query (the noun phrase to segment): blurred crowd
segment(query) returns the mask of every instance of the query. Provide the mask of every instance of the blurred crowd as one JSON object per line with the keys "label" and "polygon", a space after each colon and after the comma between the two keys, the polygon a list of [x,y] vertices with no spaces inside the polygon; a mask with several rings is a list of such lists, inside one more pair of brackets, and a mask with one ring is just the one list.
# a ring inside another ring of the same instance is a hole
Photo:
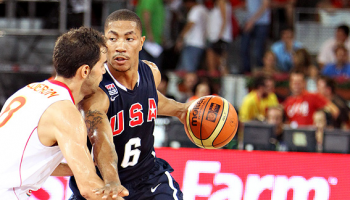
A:
{"label": "blurred crowd", "polygon": [[[163,81],[167,82],[166,72],[171,71],[175,72],[182,80],[178,88],[182,98],[177,100],[184,102],[193,100],[202,96],[220,94],[220,85],[217,80],[232,72],[227,63],[228,56],[238,52],[231,52],[229,46],[239,37],[240,73],[252,80],[249,86],[249,94],[244,97],[242,105],[236,108],[242,123],[254,120],[277,125],[275,136],[277,142],[283,142],[283,126],[289,126],[294,128],[303,127],[312,127],[316,129],[316,138],[318,145],[322,147],[322,133],[324,129],[330,128],[350,130],[350,111],[347,100],[336,94],[337,82],[347,80],[350,76],[349,47],[350,49],[349,30],[348,24],[339,24],[334,30],[334,36],[324,41],[319,41],[321,45],[317,55],[311,55],[304,44],[294,39],[294,9],[301,7],[322,8],[330,12],[335,9],[350,7],[348,1],[331,0],[327,1],[267,0],[206,0],[202,1],[192,0],[174,0],[170,1],[152,0],[139,0],[136,9],[144,24],[143,32],[149,42],[160,46],[162,53],[158,52],[146,47],[140,55],[141,59],[151,60],[157,63],[164,75]],[[288,95],[281,95],[275,92],[276,80],[287,80],[290,91]],[[272,21],[279,20],[279,37],[275,39],[271,37]],[[243,23],[239,23],[234,14],[236,9],[242,9],[246,10]],[[271,16],[273,10],[282,13],[281,18],[275,19]],[[162,92],[167,95],[166,84]]]}
{"label": "blurred crowd", "polygon": [[[141,19],[146,40],[140,55],[140,60],[148,60],[156,63],[162,73],[162,82],[159,86],[159,91],[169,97],[182,102],[191,101],[206,95],[221,95],[220,78],[233,73],[245,76],[250,80],[249,93],[244,97],[242,105],[236,108],[239,115],[239,120],[243,123],[254,120],[277,125],[275,138],[282,143],[283,127],[287,125],[292,127],[311,126],[317,129],[316,139],[318,143],[322,145],[322,131],[327,128],[332,128],[350,130],[350,111],[347,100],[337,94],[337,83],[347,81],[350,77],[350,51],[349,26],[345,24],[339,24],[334,29],[334,36],[324,41],[317,41],[321,44],[316,56],[310,53],[307,46],[294,38],[295,18],[295,10],[299,8],[319,8],[331,13],[339,9],[350,8],[350,1],[344,0],[133,0],[132,4],[135,11]],[[70,0],[70,14],[76,16],[67,18],[69,28],[82,25],[83,9],[82,1]],[[173,72],[181,79],[178,88],[180,95],[175,97],[169,94],[168,87],[169,78],[167,72]],[[277,80],[286,80],[289,85],[289,95],[282,95],[275,92],[275,85]],[[233,61],[238,68],[234,70],[228,63],[228,58],[239,53],[239,61]],[[237,10],[244,11],[244,16],[237,17]],[[311,16],[301,16],[299,20],[308,20]],[[277,30],[278,35],[271,34]],[[231,50],[238,49],[237,53]]]}

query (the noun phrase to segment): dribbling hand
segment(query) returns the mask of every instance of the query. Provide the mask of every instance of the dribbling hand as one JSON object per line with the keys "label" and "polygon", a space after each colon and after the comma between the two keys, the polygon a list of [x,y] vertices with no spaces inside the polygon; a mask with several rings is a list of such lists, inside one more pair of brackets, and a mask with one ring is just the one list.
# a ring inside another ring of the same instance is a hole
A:
{"label": "dribbling hand", "polygon": [[[103,187],[98,189],[94,189],[93,192],[97,195],[103,194],[102,199],[106,199],[121,200],[125,200],[122,197],[128,196],[129,194],[128,190],[123,186],[119,183],[113,182],[111,182],[104,185],[106,186]],[[107,198],[110,197],[112,198]]]}

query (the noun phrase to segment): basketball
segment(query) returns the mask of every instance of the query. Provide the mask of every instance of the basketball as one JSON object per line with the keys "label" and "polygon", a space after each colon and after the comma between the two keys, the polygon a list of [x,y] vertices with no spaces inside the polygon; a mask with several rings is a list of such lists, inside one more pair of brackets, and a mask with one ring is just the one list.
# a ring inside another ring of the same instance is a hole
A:
{"label": "basketball", "polygon": [[231,141],[235,135],[237,131],[238,125],[238,119],[236,111],[232,105],[225,99],[221,97],[217,96],[205,96],[200,98],[195,101],[189,106],[187,114],[186,119],[185,129],[188,137],[193,143],[202,148],[211,149],[215,149],[223,147]]}

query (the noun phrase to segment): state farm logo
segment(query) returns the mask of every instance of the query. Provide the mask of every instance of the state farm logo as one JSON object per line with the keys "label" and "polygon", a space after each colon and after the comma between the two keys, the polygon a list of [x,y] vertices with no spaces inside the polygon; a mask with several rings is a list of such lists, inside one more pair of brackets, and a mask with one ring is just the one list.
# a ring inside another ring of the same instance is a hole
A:
{"label": "state farm logo", "polygon": [[[315,192],[313,200],[328,200],[330,195],[330,185],[337,185],[338,178],[332,177],[327,179],[323,177],[311,177],[309,180],[301,176],[293,176],[289,177],[282,175],[267,175],[261,176],[257,174],[248,174],[245,184],[241,178],[233,173],[220,173],[221,167],[221,163],[217,161],[193,161],[191,160],[186,163],[183,182],[183,187],[184,199],[189,200],[194,200],[198,197],[205,197],[209,200],[222,200],[226,199],[231,200],[258,200],[261,193],[266,190],[271,190],[271,200],[287,200],[288,191],[293,190],[293,200],[307,200],[311,191]],[[209,184],[199,183],[199,174],[214,174],[213,182]],[[217,186],[219,185],[226,185],[226,187],[213,193],[213,186]]]}

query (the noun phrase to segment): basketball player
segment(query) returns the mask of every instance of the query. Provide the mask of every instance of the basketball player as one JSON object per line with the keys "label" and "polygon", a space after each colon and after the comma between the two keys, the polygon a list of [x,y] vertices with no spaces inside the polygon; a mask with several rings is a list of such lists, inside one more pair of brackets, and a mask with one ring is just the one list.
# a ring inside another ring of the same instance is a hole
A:
{"label": "basketball player", "polygon": [[[103,80],[100,84],[100,90],[82,102],[81,107],[83,108],[95,160],[99,169],[98,174],[102,176],[104,180],[109,179],[119,180],[129,192],[129,196],[124,200],[168,200],[172,199],[179,200],[184,198],[177,182],[169,175],[173,170],[166,161],[156,157],[154,150],[154,139],[153,135],[154,123],[157,115],[177,116],[181,122],[185,122],[185,116],[190,103],[184,104],[166,98],[156,89],[161,80],[161,75],[156,65],[150,62],[139,60],[139,53],[146,38],[141,35],[141,25],[140,18],[132,11],[124,9],[114,12],[107,17],[105,24],[105,33],[108,49],[106,69],[107,73],[103,75]],[[83,200],[77,189],[74,176],[70,180],[70,186],[73,192],[71,200]],[[114,169],[118,169],[119,177],[115,175],[110,176]]]}
{"label": "basketball player", "polygon": [[[5,103],[0,115],[0,157],[2,161],[0,167],[0,199],[12,200],[27,199],[32,190],[38,190],[50,174],[60,176],[74,174],[83,196],[88,199],[101,199],[102,195],[94,193],[94,189],[110,190],[110,185],[104,183],[96,174],[92,158],[86,145],[86,126],[82,117],[75,105],[88,95],[92,94],[96,91],[105,71],[104,65],[107,51],[104,38],[99,32],[89,28],[80,28],[68,32],[59,37],[55,45],[53,59],[53,63],[58,76],[53,80],[33,83],[24,87],[11,96]],[[65,158],[70,168],[65,165],[58,165]],[[115,200],[117,193],[111,193]],[[103,196],[108,197],[109,193]]]}

